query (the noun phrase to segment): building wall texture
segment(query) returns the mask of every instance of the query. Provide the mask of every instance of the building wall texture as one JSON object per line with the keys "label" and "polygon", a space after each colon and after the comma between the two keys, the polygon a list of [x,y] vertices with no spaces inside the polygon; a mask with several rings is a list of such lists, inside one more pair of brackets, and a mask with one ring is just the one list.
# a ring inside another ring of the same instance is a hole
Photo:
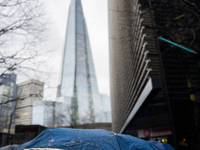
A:
{"label": "building wall texture", "polygon": [[131,54],[130,32],[130,11],[126,8],[130,7],[122,0],[109,0],[109,26],[110,54],[110,67],[111,73],[110,72],[111,87],[111,97],[112,107],[113,125],[112,127],[115,132],[119,131],[123,123],[121,120],[123,120],[124,116],[119,113],[123,113],[126,108],[125,104],[126,98],[126,91],[128,87],[126,83],[127,81],[128,83],[128,76],[129,78],[128,72],[130,65],[127,65],[128,62],[131,61],[132,53]]}
{"label": "building wall texture", "polygon": [[[130,134],[141,138],[145,138],[148,140],[162,136],[170,143],[177,148],[181,142],[187,139],[190,146],[197,147],[200,133],[200,125],[199,98],[200,91],[199,87],[200,79],[199,55],[189,52],[165,42],[160,39],[162,37],[196,51],[196,53],[200,53],[200,46],[197,42],[199,38],[199,15],[197,15],[200,7],[195,0],[193,4],[175,0],[174,1],[132,0],[109,0],[109,27],[110,57],[112,116],[113,118],[113,131]],[[152,80],[153,89],[140,106],[137,106],[142,95],[149,92],[148,83]],[[154,83],[160,84],[156,90]],[[135,109],[138,111],[131,117]]]}
{"label": "building wall texture", "polygon": [[17,105],[15,111],[16,111],[15,124],[18,125],[32,125],[32,112],[33,102],[37,101],[38,100],[42,100],[43,96],[43,87],[44,83],[36,80],[31,80],[18,84],[18,96]]}
{"label": "building wall texture", "polygon": [[[156,38],[147,37],[155,30],[145,28],[145,25],[152,26],[151,16],[149,9],[146,8],[142,11],[138,2],[132,1],[114,1],[110,0],[109,3],[109,14],[110,42],[111,80],[111,99],[115,101],[112,102],[113,116],[113,121],[116,122],[117,127],[113,126],[113,130],[118,132],[127,118],[149,79],[155,77],[161,77],[161,68],[160,64],[159,55],[156,45]],[[114,117],[116,116],[120,116],[120,119]],[[114,110],[117,108],[119,110]],[[119,113],[118,115],[115,113]]]}

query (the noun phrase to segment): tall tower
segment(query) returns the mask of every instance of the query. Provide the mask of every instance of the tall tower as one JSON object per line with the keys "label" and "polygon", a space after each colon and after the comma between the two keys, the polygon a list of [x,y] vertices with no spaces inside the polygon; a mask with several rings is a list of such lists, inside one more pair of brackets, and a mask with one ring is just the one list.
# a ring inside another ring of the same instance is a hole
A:
{"label": "tall tower", "polygon": [[[60,97],[65,104],[67,103],[69,108],[68,115],[64,116],[69,118],[70,118],[70,122],[63,124],[64,125],[74,125],[88,123],[102,122],[102,109],[101,105],[100,96],[98,90],[95,72],[93,60],[91,51],[87,29],[82,7],[81,0],[72,0],[69,11],[67,32],[66,35],[66,40],[63,57],[63,61],[61,81],[60,90]],[[60,108],[56,107],[57,111]]]}

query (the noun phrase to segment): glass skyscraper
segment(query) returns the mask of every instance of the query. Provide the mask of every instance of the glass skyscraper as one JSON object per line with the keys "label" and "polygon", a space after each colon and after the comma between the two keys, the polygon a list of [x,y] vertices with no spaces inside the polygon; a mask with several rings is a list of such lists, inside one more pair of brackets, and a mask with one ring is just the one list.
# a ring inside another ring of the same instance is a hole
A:
{"label": "glass skyscraper", "polygon": [[[95,72],[94,66],[88,34],[85,20],[82,7],[81,0],[72,0],[69,11],[67,32],[66,35],[66,40],[63,57],[63,65],[62,70],[61,83],[59,91],[59,95],[61,98],[57,101],[61,101],[68,105],[70,110],[66,112],[65,116],[67,121],[70,117],[70,123],[62,125],[74,125],[88,123],[102,122],[103,120],[102,106],[98,90]],[[59,115],[59,107],[57,107],[56,111]]]}

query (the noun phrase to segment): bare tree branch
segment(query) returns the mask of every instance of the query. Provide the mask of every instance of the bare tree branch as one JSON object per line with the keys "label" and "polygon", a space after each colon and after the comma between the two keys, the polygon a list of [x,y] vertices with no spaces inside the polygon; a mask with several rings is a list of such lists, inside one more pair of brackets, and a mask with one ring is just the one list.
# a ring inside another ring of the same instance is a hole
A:
{"label": "bare tree branch", "polygon": [[[32,59],[36,59],[36,58],[45,53],[41,46],[45,40],[44,36],[46,29],[45,27],[47,19],[45,17],[45,7],[44,3],[40,0],[0,0],[0,30],[0,76],[11,71],[19,69],[28,69],[28,67],[24,66],[27,61]],[[33,63],[30,68],[34,67]],[[29,69],[33,71],[35,69]]]}

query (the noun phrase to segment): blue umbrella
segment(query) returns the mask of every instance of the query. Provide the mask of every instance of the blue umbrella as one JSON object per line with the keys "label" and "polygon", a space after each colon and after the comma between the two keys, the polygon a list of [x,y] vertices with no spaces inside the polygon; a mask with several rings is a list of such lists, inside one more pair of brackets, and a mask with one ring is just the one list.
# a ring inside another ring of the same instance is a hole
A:
{"label": "blue umbrella", "polygon": [[45,130],[33,140],[18,146],[18,147],[12,149],[15,150],[21,150],[33,148],[52,148],[70,150],[76,149],[79,150],[133,150],[158,150],[158,148],[154,145],[144,140],[128,135],[119,134],[111,132],[106,130],[98,129],[77,129],[61,128],[58,128],[54,129],[47,129]]}
{"label": "blue umbrella", "polygon": [[176,150],[169,144],[165,144],[160,142],[154,141],[148,141],[158,147],[160,150]]}

